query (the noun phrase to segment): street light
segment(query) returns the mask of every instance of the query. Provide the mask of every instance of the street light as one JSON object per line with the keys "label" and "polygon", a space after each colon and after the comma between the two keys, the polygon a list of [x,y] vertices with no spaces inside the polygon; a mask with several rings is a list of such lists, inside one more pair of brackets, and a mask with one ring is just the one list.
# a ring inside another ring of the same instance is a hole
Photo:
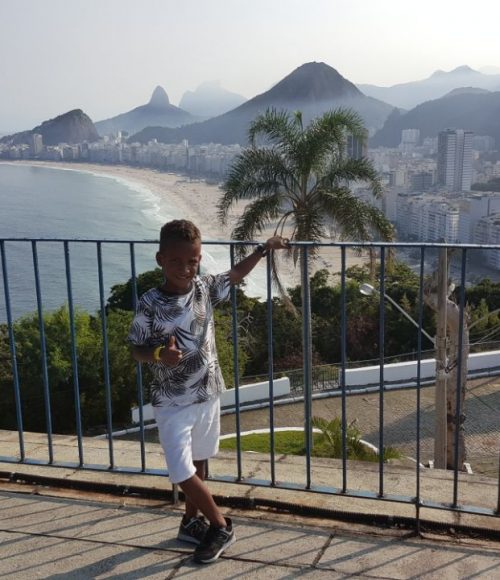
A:
{"label": "street light", "polygon": [[[429,335],[406,311],[389,296],[384,292],[384,298],[388,301],[398,310],[414,325],[421,331],[423,335],[429,339],[432,343],[435,348],[436,342],[434,338]],[[359,289],[361,294],[368,296],[372,295],[376,291],[374,287],[367,283],[363,283]]]}
{"label": "street light", "polygon": [[[391,297],[384,293],[384,297],[414,325],[421,331],[421,333],[431,341],[436,351],[436,404],[435,448],[434,450],[435,466],[438,468],[446,468],[447,436],[446,394],[447,370],[446,333],[446,309],[444,305],[440,305],[437,312],[440,312],[440,321],[438,325],[438,334],[435,340],[412,318]],[[360,285],[360,292],[364,295],[370,296],[376,291],[374,287],[367,283]],[[441,284],[446,283],[446,279],[444,276]]]}

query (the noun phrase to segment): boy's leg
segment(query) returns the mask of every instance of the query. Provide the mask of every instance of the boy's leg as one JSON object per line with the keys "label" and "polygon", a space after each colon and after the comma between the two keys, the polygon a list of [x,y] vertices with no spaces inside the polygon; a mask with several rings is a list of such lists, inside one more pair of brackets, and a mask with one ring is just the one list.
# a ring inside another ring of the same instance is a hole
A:
{"label": "boy's leg", "polygon": [[226,521],[216,504],[206,484],[195,474],[191,478],[179,483],[181,488],[192,505],[196,507],[209,521],[214,527],[222,528],[226,526]]}
{"label": "boy's leg", "polygon": [[[190,499],[186,493],[185,506],[185,517],[187,522],[193,517],[197,517],[198,513],[198,508]],[[205,467],[206,463],[205,459],[200,461],[193,461],[194,465],[196,469],[196,476],[203,482],[205,478]]]}
{"label": "boy's leg", "polygon": [[155,414],[157,421],[160,438],[166,457],[171,481],[179,484],[186,497],[186,512],[195,516],[198,510],[216,527],[226,527],[226,521],[217,507],[209,490],[204,482],[205,472],[205,459],[197,459],[210,457],[216,453],[218,448],[219,424],[219,399],[183,408],[163,409],[155,409]]}

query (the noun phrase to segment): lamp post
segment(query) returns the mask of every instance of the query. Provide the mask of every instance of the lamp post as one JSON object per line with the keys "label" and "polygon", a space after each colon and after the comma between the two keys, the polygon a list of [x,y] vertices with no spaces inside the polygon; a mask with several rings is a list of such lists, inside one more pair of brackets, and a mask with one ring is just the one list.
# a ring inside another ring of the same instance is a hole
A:
{"label": "lamp post", "polygon": [[[385,292],[383,297],[389,302],[414,325],[422,332],[422,334],[432,342],[433,346],[436,346],[436,342],[434,338],[429,335],[413,318],[409,316],[407,312],[389,296]],[[367,283],[365,283],[360,286],[360,290],[361,294],[368,296],[373,294],[376,291],[374,287]]]}
{"label": "lamp post", "polygon": [[[422,334],[431,342],[436,350],[436,415],[434,459],[436,468],[446,468],[446,428],[447,424],[446,417],[446,381],[447,377],[446,368],[447,363],[446,348],[446,310],[443,306],[440,309],[441,314],[438,326],[438,334],[436,339],[432,337],[398,304],[391,297],[384,293],[384,298],[389,302],[415,326],[419,329]],[[372,285],[365,283],[360,286],[360,292],[364,295],[368,296],[373,294],[376,290]]]}

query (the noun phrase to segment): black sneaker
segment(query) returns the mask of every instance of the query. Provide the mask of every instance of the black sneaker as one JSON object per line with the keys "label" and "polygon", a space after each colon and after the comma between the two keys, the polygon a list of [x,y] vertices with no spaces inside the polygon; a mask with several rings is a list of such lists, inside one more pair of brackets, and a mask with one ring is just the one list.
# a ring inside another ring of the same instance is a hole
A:
{"label": "black sneaker", "polygon": [[216,561],[223,552],[234,543],[236,539],[231,519],[226,517],[226,528],[218,528],[211,525],[208,530],[203,541],[197,546],[194,552],[194,561],[200,563],[210,563]]}
{"label": "black sneaker", "polygon": [[184,523],[184,517],[181,522],[178,533],[177,539],[183,541],[199,545],[204,538],[209,528],[209,525],[203,516],[198,517],[193,517],[186,523]]}

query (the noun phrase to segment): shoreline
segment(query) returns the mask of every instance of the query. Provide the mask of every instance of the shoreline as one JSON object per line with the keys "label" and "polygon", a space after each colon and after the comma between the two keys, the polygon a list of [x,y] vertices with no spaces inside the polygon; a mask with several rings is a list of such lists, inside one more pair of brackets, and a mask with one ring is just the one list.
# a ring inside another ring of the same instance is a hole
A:
{"label": "shoreline", "polygon": [[[1,160],[0,164],[31,166],[90,173],[96,175],[119,180],[132,189],[138,190],[146,188],[158,198],[161,210],[166,214],[172,214],[177,218],[184,218],[193,221],[202,230],[203,240],[211,242],[229,242],[232,225],[241,212],[243,205],[234,208],[226,227],[222,227],[217,216],[216,204],[220,196],[220,188],[216,185],[208,184],[202,179],[191,179],[183,175],[159,171],[153,168],[133,167],[126,165],[106,165],[78,162],[68,162],[25,160]],[[335,275],[341,271],[341,251],[339,247],[325,247],[320,249],[317,258],[310,263],[311,274],[321,269],[327,269],[330,274]],[[284,286],[288,287],[300,284],[300,272],[291,259],[280,259],[280,269]],[[347,250],[346,267],[368,263],[368,258]],[[265,277],[264,268],[258,268]],[[261,239],[265,239],[265,232]]]}

